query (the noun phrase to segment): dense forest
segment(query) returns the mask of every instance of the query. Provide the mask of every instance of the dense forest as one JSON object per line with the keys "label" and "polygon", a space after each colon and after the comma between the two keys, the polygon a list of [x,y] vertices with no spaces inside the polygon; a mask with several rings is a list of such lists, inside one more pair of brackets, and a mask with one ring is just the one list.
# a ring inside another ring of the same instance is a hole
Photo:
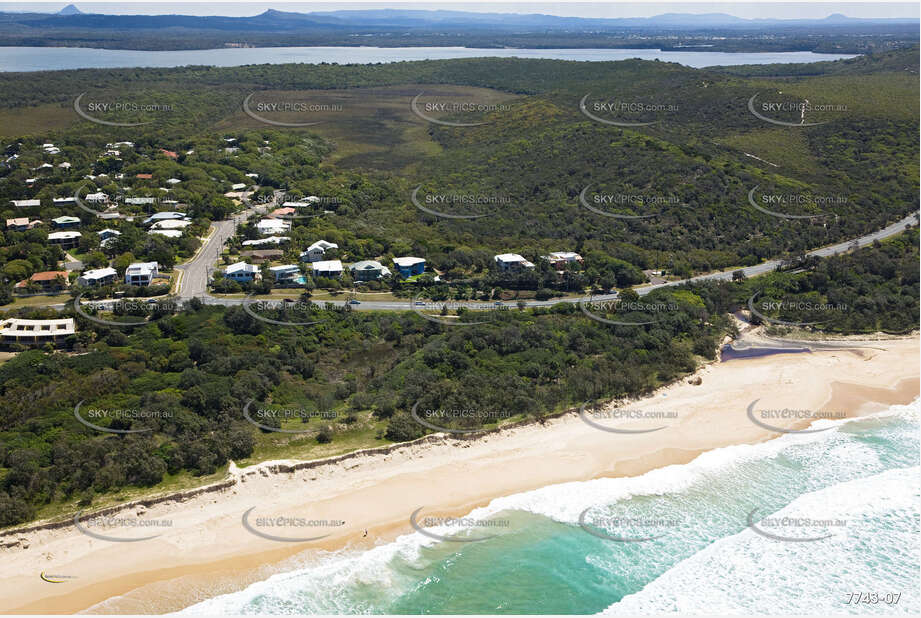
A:
{"label": "dense forest", "polygon": [[[537,418],[589,399],[637,396],[692,371],[702,360],[714,358],[720,339],[734,330],[727,313],[744,309],[755,292],[773,300],[808,301],[836,307],[816,328],[835,333],[902,333],[916,329],[919,309],[919,236],[916,228],[882,243],[848,254],[796,264],[794,270],[751,279],[662,289],[643,299],[670,308],[642,326],[614,326],[586,317],[575,304],[497,312],[483,324],[447,328],[408,312],[354,312],[329,308],[311,312],[319,324],[297,328],[275,326],[254,319],[241,308],[208,307],[196,302],[180,313],[158,315],[147,325],[131,329],[111,329],[78,317],[80,328],[64,350],[42,349],[22,351],[0,366],[0,502],[1,526],[29,521],[47,507],[63,503],[89,504],[127,488],[152,487],[177,474],[208,475],[233,460],[258,459],[283,448],[304,458],[344,441],[357,447],[411,439],[429,432],[409,414],[415,404],[432,409],[473,409],[493,413],[447,421],[452,427],[470,429],[518,418]],[[297,434],[281,434],[249,424],[242,409],[252,400],[253,409],[269,410],[264,425],[303,430]],[[77,404],[100,425],[119,430],[146,429],[150,432],[115,434],[93,430],[74,419]],[[623,311],[616,314],[622,321],[645,322],[643,312]],[[20,309],[16,313],[36,317],[57,315],[50,310]],[[781,311],[770,316],[788,320],[816,317]]]}

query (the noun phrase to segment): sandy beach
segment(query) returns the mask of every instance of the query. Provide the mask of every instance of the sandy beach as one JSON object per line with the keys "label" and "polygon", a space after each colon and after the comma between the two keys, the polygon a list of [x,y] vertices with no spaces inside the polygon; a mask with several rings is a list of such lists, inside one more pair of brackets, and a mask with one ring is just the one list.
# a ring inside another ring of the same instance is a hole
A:
{"label": "sandy beach", "polygon": [[[427,515],[461,515],[498,497],[557,483],[641,474],[657,467],[688,462],[702,452],[729,445],[764,441],[781,435],[751,421],[745,409],[756,399],[758,409],[808,410],[855,416],[910,402],[919,396],[919,337],[864,342],[851,349],[825,349],[708,364],[696,373],[641,400],[608,407],[665,414],[659,418],[605,419],[592,415],[593,422],[609,427],[636,430],[665,428],[648,433],[612,433],[592,426],[574,413],[544,423],[509,429],[474,440],[445,439],[406,446],[388,454],[356,457],[339,463],[288,473],[270,473],[271,463],[231,472],[238,481],[221,491],[124,511],[117,516],[126,520],[170,522],[164,526],[107,528],[101,534],[127,538],[160,535],[142,542],[116,542],[94,538],[71,526],[22,534],[26,546],[0,548],[0,611],[7,613],[73,613],[88,609],[106,613],[160,613],[174,611],[206,598],[236,590],[311,557],[316,551],[370,547],[412,532],[410,513],[423,506]],[[337,526],[257,528],[263,533],[290,538],[326,536],[318,541],[284,542],[256,535],[243,526],[243,514],[250,510],[250,527],[258,527],[258,519],[283,517],[345,522]],[[813,420],[791,418],[768,421],[783,428],[806,427]]]}

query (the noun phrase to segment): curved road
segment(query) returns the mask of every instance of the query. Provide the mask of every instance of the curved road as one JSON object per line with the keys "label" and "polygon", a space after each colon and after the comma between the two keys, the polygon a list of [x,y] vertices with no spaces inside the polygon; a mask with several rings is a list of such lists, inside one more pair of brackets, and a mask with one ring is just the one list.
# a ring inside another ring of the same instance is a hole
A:
{"label": "curved road", "polygon": [[[827,257],[842,253],[856,247],[863,247],[902,232],[908,227],[919,223],[919,213],[914,213],[882,229],[858,238],[807,252],[806,256]],[[771,260],[757,265],[726,271],[705,274],[686,279],[660,284],[640,286],[633,289],[640,295],[645,295],[658,288],[708,280],[731,280],[734,270],[742,270],[747,278],[753,277],[774,271],[783,261]],[[363,301],[351,307],[355,310],[397,310],[404,311],[412,309],[412,300],[407,301]],[[564,302],[579,303],[581,298],[566,298],[543,301],[524,301],[527,307],[548,306]],[[245,299],[235,298],[219,298],[208,296],[202,298],[206,304],[230,305],[241,304]],[[336,306],[342,306],[348,302],[344,300],[318,300],[315,304],[324,305],[329,302]],[[595,301],[613,300],[617,297],[616,293],[592,296]],[[482,306],[486,300],[468,303]],[[432,304],[438,305],[441,301],[427,304],[430,308]],[[273,300],[260,302],[272,304]],[[451,303],[460,305],[465,303]]]}
{"label": "curved road", "polygon": [[[178,295],[182,302],[198,296],[205,304],[230,306],[244,304],[245,298],[221,298],[210,296],[207,292],[208,271],[221,254],[224,242],[233,234],[237,223],[244,219],[252,208],[229,219],[213,223],[212,233],[192,260],[176,267],[182,271]],[[919,213],[915,212],[880,230],[857,238],[807,252],[807,256],[828,257],[896,235],[911,226],[919,224]],[[771,272],[781,265],[781,260],[775,259],[753,266],[696,276],[691,278],[660,284],[640,286],[633,289],[640,295],[645,295],[658,288],[708,280],[731,280],[733,271],[740,270],[749,278]],[[407,311],[413,309],[412,300],[400,301],[363,301],[352,306],[353,310]],[[530,307],[547,306],[565,302],[578,304],[582,298],[567,298],[542,301],[525,301],[525,305]],[[317,300],[313,303],[322,306],[329,302],[334,306],[346,305],[347,300]],[[592,296],[593,301],[614,300],[619,293]],[[481,306],[487,301],[472,301],[468,303],[453,303],[457,305],[469,304]],[[263,304],[280,304],[284,301],[260,299]],[[48,307],[62,308],[71,303],[58,303]],[[111,301],[93,301],[97,305],[115,302]],[[428,308],[441,302],[426,302]]]}

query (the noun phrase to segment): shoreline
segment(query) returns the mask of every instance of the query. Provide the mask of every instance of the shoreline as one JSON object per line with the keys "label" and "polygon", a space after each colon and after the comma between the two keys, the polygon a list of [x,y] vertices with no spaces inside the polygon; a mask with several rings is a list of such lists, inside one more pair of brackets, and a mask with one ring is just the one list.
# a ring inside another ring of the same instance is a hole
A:
{"label": "shoreline", "polygon": [[[582,422],[577,414],[565,413],[548,421],[502,429],[470,441],[448,437],[402,444],[382,453],[357,453],[317,462],[264,462],[236,472],[239,481],[219,491],[163,501],[139,509],[144,519],[169,517],[176,524],[156,539],[135,543],[115,543],[88,538],[69,526],[25,532],[29,547],[0,550],[0,573],[10,590],[0,611],[10,613],[70,613],[106,603],[92,611],[108,613],[159,613],[181,609],[209,597],[238,590],[269,575],[291,569],[320,550],[367,549],[413,531],[407,518],[414,509],[425,505],[427,513],[460,517],[498,497],[560,483],[606,477],[636,476],[667,465],[687,463],[705,451],[735,444],[764,442],[781,434],[756,426],[745,417],[745,406],[758,397],[766,404],[797,408],[845,410],[849,417],[873,413],[895,404],[912,402],[919,392],[918,335],[874,342],[874,348],[818,349],[808,354],[745,359],[724,363],[712,362],[641,399],[618,403],[643,411],[680,410],[677,420],[619,419],[614,427],[638,430],[667,424],[662,431],[630,435],[607,433]],[[281,543],[260,538],[241,527],[241,514],[254,507],[254,516],[293,516],[346,521],[343,529],[284,530],[278,534],[296,537],[330,535],[316,543]],[[56,574],[80,576],[57,586],[39,580],[39,569]],[[810,420],[776,422],[784,427],[807,426]],[[122,529],[112,536],[131,536]]]}

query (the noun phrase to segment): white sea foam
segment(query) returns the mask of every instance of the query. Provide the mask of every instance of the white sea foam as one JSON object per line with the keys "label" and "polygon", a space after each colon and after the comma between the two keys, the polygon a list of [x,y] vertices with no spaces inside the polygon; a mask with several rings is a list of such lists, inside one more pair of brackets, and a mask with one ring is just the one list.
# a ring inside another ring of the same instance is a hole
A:
{"label": "white sea foam", "polygon": [[636,477],[598,479],[553,485],[522,493],[496,499],[487,506],[472,512],[471,516],[480,518],[508,509],[525,510],[567,523],[577,522],[581,512],[592,506],[628,499],[636,496],[674,494],[685,490],[714,474],[741,463],[771,458],[792,447],[820,442],[828,442],[830,447],[821,452],[824,468],[833,469],[836,463],[858,466],[875,462],[877,457],[870,448],[842,437],[838,430],[856,423],[869,423],[890,417],[897,417],[917,422],[921,408],[921,400],[907,405],[896,405],[872,415],[857,418],[832,420],[824,419],[814,422],[809,428],[830,428],[825,432],[786,434],[774,440],[752,445],[735,445],[707,451],[688,463],[658,468]]}
{"label": "white sea foam", "polygon": [[[918,467],[888,470],[880,474],[834,485],[799,497],[772,517],[820,517],[847,522],[826,539],[813,542],[788,542],[768,539],[750,529],[721,539],[678,564],[634,594],[629,595],[602,612],[607,615],[653,614],[679,612],[685,614],[776,614],[918,613],[919,607],[918,517],[921,492]],[[901,594],[897,604],[848,604],[854,593]]]}
{"label": "white sea foam", "polygon": [[[877,463],[877,455],[869,448],[841,434],[841,430],[854,423],[873,423],[893,416],[917,422],[921,405],[916,401],[906,406],[894,406],[877,414],[856,419],[819,420],[811,428],[829,427],[829,431],[807,434],[787,434],[774,440],[754,445],[736,445],[708,451],[687,464],[667,466],[636,477],[594,480],[561,484],[496,499],[486,506],[472,511],[470,517],[481,519],[506,510],[526,511],[566,523],[575,523],[584,509],[601,504],[610,504],[636,496],[652,496],[678,493],[741,464],[768,459],[795,448],[800,457],[820,457],[821,466],[807,467],[833,470],[840,466],[859,466]],[[396,581],[400,576],[390,565],[398,558],[413,566],[420,558],[422,549],[438,542],[419,533],[400,536],[395,541],[365,551],[343,550],[314,557],[302,568],[273,576],[237,592],[205,600],[181,611],[188,614],[281,613],[362,613],[380,611],[411,582]],[[814,452],[800,447],[821,443],[822,448]],[[455,530],[430,528],[434,532],[449,535]],[[717,611],[718,606],[700,611]]]}

